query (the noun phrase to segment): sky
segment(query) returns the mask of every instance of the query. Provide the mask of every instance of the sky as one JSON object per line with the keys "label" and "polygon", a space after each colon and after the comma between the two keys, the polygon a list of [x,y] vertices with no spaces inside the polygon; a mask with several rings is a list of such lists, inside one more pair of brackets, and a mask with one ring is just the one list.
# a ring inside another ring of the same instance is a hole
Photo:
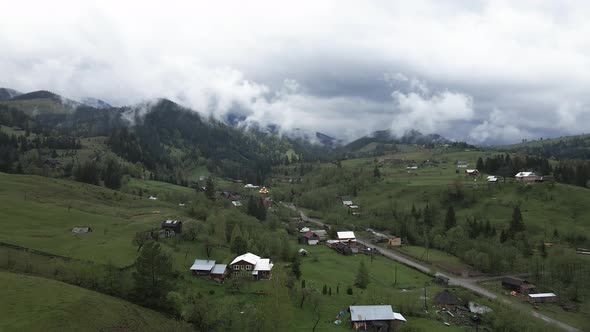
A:
{"label": "sky", "polygon": [[300,1],[69,1],[35,1],[21,0],[2,4],[0,12],[0,86],[22,91],[49,90],[69,98],[96,97],[117,106],[130,105],[157,98],[168,98],[203,114],[224,120],[230,115],[239,115],[244,124],[278,125],[284,133],[297,128],[320,132],[349,141],[377,130],[390,129],[396,136],[413,129],[478,144],[496,144],[590,132],[590,19],[590,1],[482,1],[478,0],[348,1],[344,0]]}

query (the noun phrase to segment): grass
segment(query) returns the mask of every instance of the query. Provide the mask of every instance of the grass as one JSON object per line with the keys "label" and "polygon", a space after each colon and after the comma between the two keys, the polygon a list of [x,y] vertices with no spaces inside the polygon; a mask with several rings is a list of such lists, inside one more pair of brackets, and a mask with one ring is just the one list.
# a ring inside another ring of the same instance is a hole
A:
{"label": "grass", "polygon": [[[343,256],[324,246],[302,246],[311,253],[303,258],[301,279],[305,279],[307,286],[311,283],[321,291],[324,284],[332,289],[332,295],[319,295],[321,300],[320,309],[320,322],[316,329],[320,331],[340,331],[349,329],[347,313],[342,320],[343,324],[339,326],[334,324],[336,314],[342,311],[346,312],[349,305],[391,304],[395,311],[402,312],[408,321],[406,325],[433,331],[437,328],[447,328],[442,323],[437,321],[434,312],[417,320],[413,313],[419,313],[423,303],[423,287],[427,284],[427,300],[431,307],[433,295],[442,290],[440,286],[434,285],[431,277],[381,256],[375,257],[372,263],[368,256],[361,255],[351,256]],[[296,300],[294,311],[294,322],[301,322],[299,327],[292,329],[298,331],[308,330],[312,327],[313,315],[309,304],[304,304],[304,311],[299,308]],[[370,274],[370,282],[367,289],[363,290],[353,286],[359,265],[361,260],[364,260]],[[350,285],[353,290],[353,295],[349,295],[345,292]],[[462,328],[450,328],[449,331],[462,331]],[[397,273],[397,283],[394,282]]]}
{"label": "grass", "polygon": [[[11,243],[56,254],[103,263],[111,262],[119,266],[130,265],[136,258],[136,249],[131,242],[136,232],[148,230],[159,226],[163,219],[187,219],[185,210],[177,205],[161,201],[153,201],[95,186],[63,180],[45,178],[37,176],[21,175],[11,175],[0,173],[0,198],[5,206],[11,208],[0,209],[0,241]],[[91,226],[94,232],[86,234],[71,234],[71,228],[76,226]]]}
{"label": "grass", "polygon": [[180,325],[159,313],[113,297],[56,281],[42,278],[0,271],[0,299],[0,331],[108,331],[158,331],[171,330],[171,327]]}
{"label": "grass", "polygon": [[590,317],[590,303],[586,302],[580,304],[580,310],[577,312],[569,312],[565,311],[557,304],[538,304],[535,309],[526,299],[526,297],[521,295],[515,296],[510,295],[509,291],[503,288],[500,281],[496,280],[497,281],[489,281],[480,283],[480,285],[498,294],[501,300],[510,302],[514,304],[522,311],[536,311],[563,322],[579,328],[585,331],[590,329],[590,320],[587,318]]}
{"label": "grass", "polygon": [[428,256],[426,256],[426,248],[419,246],[411,246],[408,245],[404,246],[392,248],[420,261],[426,262],[451,272],[460,276],[463,271],[468,271],[472,269],[470,266],[464,263],[457,257],[436,249],[428,249]]}
{"label": "grass", "polygon": [[4,101],[0,102],[2,104],[15,108],[24,112],[29,115],[48,114],[50,113],[55,114],[66,114],[71,112],[71,110],[65,106],[60,103],[50,99],[33,99],[31,100],[24,100]]}

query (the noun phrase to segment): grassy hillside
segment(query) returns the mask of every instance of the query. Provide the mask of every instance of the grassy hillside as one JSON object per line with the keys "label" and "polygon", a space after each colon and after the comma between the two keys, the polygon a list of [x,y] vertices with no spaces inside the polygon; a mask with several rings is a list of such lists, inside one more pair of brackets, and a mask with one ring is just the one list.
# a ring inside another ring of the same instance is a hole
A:
{"label": "grassy hillside", "polygon": [[16,274],[0,271],[0,299],[0,331],[151,331],[179,331],[188,330],[187,327],[172,320],[155,311],[147,309],[116,298],[56,281],[37,277]]}
{"label": "grassy hillside", "polygon": [[[177,201],[166,202],[162,196],[158,201],[154,201],[123,193],[96,186],[64,180],[25,175],[12,175],[0,173],[0,199],[7,208],[0,210],[0,224],[3,228],[0,232],[0,241],[11,243],[60,255],[106,263],[110,260],[117,265],[124,266],[132,263],[136,256],[136,249],[131,242],[136,232],[148,230],[159,226],[163,219],[187,219],[186,210],[178,206]],[[71,234],[71,227],[84,226],[92,227],[93,232],[86,234]]]}
{"label": "grassy hillside", "polygon": [[30,100],[17,100],[1,101],[0,104],[8,106],[21,111],[31,116],[35,116],[41,114],[66,114],[71,113],[71,109],[65,105],[57,101],[50,99],[32,99]]}

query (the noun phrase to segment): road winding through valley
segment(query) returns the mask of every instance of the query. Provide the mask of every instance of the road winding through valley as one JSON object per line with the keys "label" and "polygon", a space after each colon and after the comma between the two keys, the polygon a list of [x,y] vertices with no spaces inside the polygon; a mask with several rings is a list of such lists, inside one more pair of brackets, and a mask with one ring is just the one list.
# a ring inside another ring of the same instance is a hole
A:
{"label": "road winding through valley", "polygon": [[[477,283],[486,280],[500,279],[503,276],[489,278],[471,277],[458,277],[451,274],[446,274],[438,271],[434,271],[430,268],[403,255],[393,250],[379,247],[378,250],[383,256],[413,268],[427,274],[448,279],[448,284],[465,288],[475,293],[493,300],[498,300],[498,295],[478,285]],[[554,324],[566,331],[571,332],[579,332],[580,330],[574,327],[533,310],[526,310],[530,315],[549,323]],[[312,223],[324,228],[331,227],[320,220],[308,217],[304,212],[299,209],[292,203],[281,203],[282,205],[299,213],[301,220],[307,223]],[[367,247],[374,247],[375,245],[367,240],[357,238],[357,242]],[[500,300],[506,304],[512,306],[516,306],[514,303],[506,299]],[[516,308],[520,310],[521,308]]]}

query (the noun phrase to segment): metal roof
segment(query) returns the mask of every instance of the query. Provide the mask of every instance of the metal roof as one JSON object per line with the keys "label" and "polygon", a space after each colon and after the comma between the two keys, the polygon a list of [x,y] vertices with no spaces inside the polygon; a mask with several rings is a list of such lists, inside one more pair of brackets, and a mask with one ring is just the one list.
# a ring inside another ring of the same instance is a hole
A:
{"label": "metal roof", "polygon": [[369,321],[392,320],[398,320],[407,321],[401,314],[393,312],[391,305],[362,305],[360,306],[350,306],[349,309],[351,316],[351,321],[355,322],[360,321]]}
{"label": "metal roof", "polygon": [[222,274],[226,271],[227,267],[227,265],[225,264],[215,264],[211,271],[211,274]]}
{"label": "metal roof", "polygon": [[274,264],[271,263],[269,258],[265,258],[263,259],[259,259],[256,264],[254,268],[255,271],[270,271],[272,268]]}
{"label": "metal roof", "polygon": [[341,232],[337,232],[337,235],[338,239],[354,239],[356,238],[353,231],[343,231]]}
{"label": "metal roof", "polygon": [[200,260],[198,259],[194,261],[194,262],[190,269],[190,270],[207,271],[211,271],[211,270],[215,265],[215,261],[213,260]]}
{"label": "metal roof", "polygon": [[541,298],[552,297],[556,297],[556,294],[552,293],[539,293],[537,294],[529,294],[528,296],[532,298]]}
{"label": "metal roof", "polygon": [[516,174],[515,177],[522,177],[535,176],[537,175],[533,172],[520,172]]}
{"label": "metal roof", "polygon": [[231,265],[232,265],[240,261],[245,261],[251,264],[256,265],[256,264],[260,258],[260,257],[251,253],[246,253],[235,258],[230,264]]}

